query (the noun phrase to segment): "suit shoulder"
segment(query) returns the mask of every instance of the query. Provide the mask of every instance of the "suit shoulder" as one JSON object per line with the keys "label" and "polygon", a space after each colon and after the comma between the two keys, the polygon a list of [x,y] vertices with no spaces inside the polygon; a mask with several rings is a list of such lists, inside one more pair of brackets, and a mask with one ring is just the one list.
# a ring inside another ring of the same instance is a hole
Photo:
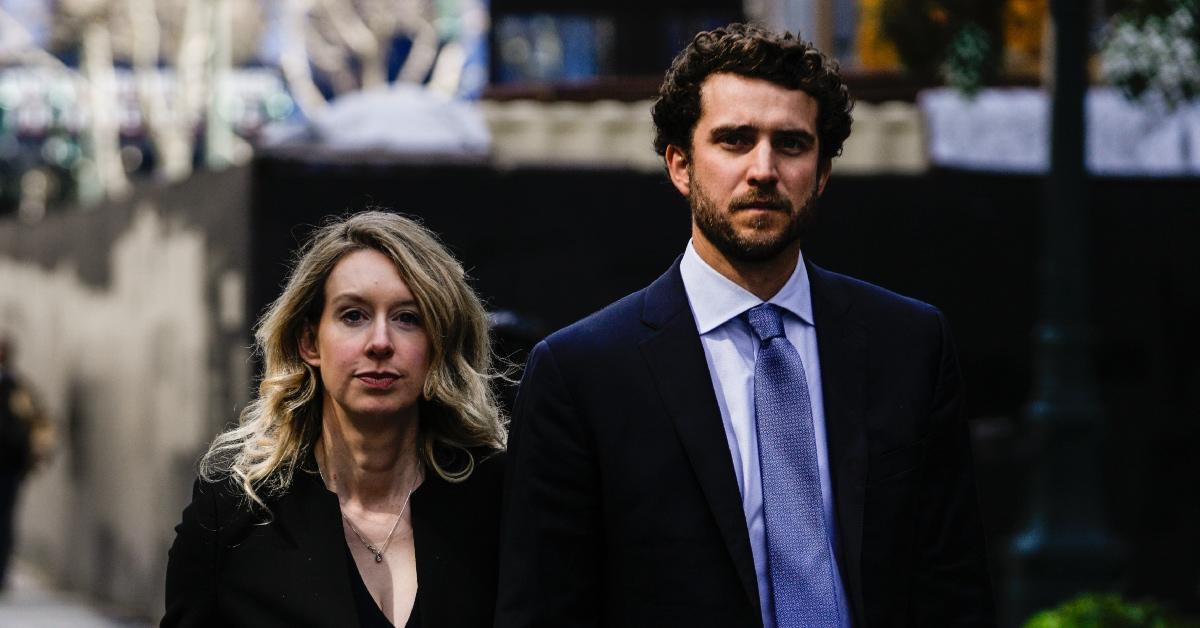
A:
{"label": "suit shoulder", "polygon": [[821,269],[822,281],[847,297],[852,308],[873,318],[896,319],[900,321],[937,318],[942,316],[938,308],[928,303],[893,291],[860,279]]}
{"label": "suit shoulder", "polygon": [[640,322],[647,290],[643,289],[626,296],[591,314],[551,334],[543,341],[556,351],[562,350],[567,351],[577,348],[592,350],[605,347],[622,338],[632,337]]}
{"label": "suit shoulder", "polygon": [[230,480],[208,480],[198,477],[193,483],[191,502],[183,509],[180,521],[175,528],[176,537],[169,551],[168,572],[168,597],[171,598],[172,582],[178,582],[180,574],[192,573],[197,569],[211,569],[216,567],[212,562],[219,549],[228,546],[227,539],[234,536],[248,524],[250,511],[240,490]]}
{"label": "suit shoulder", "polygon": [[225,516],[232,512],[245,509],[247,499],[244,492],[229,478],[213,479],[207,479],[200,477],[194,480],[192,492],[192,501],[189,507],[204,513],[212,513],[214,519],[219,518],[218,513]]}
{"label": "suit shoulder", "polygon": [[[217,534],[220,539],[236,538],[251,526],[268,523],[274,519],[275,509],[284,495],[267,495],[260,493],[265,502],[265,506],[254,503],[233,478],[225,477],[212,479],[197,478],[194,483],[191,502],[185,509],[177,531],[190,527],[197,527],[203,531]],[[298,471],[286,493],[293,493],[297,482],[302,481],[297,475],[303,471]]]}

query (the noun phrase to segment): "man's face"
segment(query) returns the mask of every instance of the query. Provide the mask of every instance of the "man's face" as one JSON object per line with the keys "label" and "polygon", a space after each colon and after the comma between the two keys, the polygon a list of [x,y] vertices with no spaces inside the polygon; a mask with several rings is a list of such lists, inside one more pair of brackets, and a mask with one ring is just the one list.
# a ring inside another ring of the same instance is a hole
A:
{"label": "man's face", "polygon": [[681,147],[669,146],[665,154],[669,172],[674,186],[690,200],[693,219],[693,240],[703,257],[706,250],[720,255],[730,263],[767,261],[798,246],[801,229],[828,179],[829,167],[820,163],[817,129],[818,102],[804,91],[788,89],[765,80],[724,73],[710,75],[701,86],[701,114],[694,130],[690,154]]}

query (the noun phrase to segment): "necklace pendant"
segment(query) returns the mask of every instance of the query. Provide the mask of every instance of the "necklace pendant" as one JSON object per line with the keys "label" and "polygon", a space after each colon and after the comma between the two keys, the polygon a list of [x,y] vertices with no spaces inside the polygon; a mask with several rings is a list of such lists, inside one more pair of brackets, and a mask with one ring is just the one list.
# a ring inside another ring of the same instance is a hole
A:
{"label": "necklace pendant", "polygon": [[376,552],[374,556],[374,559],[376,563],[381,563],[383,559],[382,553]]}

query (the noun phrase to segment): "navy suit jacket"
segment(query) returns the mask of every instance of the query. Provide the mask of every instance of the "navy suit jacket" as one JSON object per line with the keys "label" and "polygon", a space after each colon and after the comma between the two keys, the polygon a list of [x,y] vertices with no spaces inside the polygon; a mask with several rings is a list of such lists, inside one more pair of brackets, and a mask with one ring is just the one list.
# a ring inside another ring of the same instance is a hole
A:
{"label": "navy suit jacket", "polygon": [[[677,263],[650,286],[546,338],[531,354],[514,411],[502,528],[497,627],[652,626],[720,627],[761,626],[757,584],[742,503],[710,375]],[[821,367],[840,565],[855,626],[992,626],[995,622],[956,357],[943,316],[936,308],[809,264],[809,274]]]}

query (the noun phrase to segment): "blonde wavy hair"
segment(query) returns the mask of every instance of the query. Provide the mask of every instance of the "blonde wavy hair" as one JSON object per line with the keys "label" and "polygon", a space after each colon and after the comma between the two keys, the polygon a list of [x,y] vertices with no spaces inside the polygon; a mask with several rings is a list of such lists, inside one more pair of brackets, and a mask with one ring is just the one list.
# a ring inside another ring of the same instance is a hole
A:
{"label": "blonde wavy hair", "polygon": [[[331,220],[317,230],[299,253],[284,289],[261,318],[255,331],[256,349],[265,364],[257,396],[241,413],[238,425],[218,435],[200,461],[200,477],[209,482],[233,480],[251,501],[265,508],[263,496],[275,496],[288,490],[295,472],[321,434],[323,388],[318,371],[301,359],[300,337],[317,324],[324,305],[324,284],[336,264],[350,252],[371,248],[388,256],[415,297],[430,344],[430,369],[424,385],[417,444],[421,461],[448,482],[464,481],[476,464],[470,448],[483,447],[500,450],[506,446],[505,420],[497,404],[491,380],[501,376],[494,370],[487,312],[467,281],[463,268],[432,232],[410,218],[382,211],[367,211]],[[436,453],[440,448],[466,454],[462,468],[448,468]]]}

